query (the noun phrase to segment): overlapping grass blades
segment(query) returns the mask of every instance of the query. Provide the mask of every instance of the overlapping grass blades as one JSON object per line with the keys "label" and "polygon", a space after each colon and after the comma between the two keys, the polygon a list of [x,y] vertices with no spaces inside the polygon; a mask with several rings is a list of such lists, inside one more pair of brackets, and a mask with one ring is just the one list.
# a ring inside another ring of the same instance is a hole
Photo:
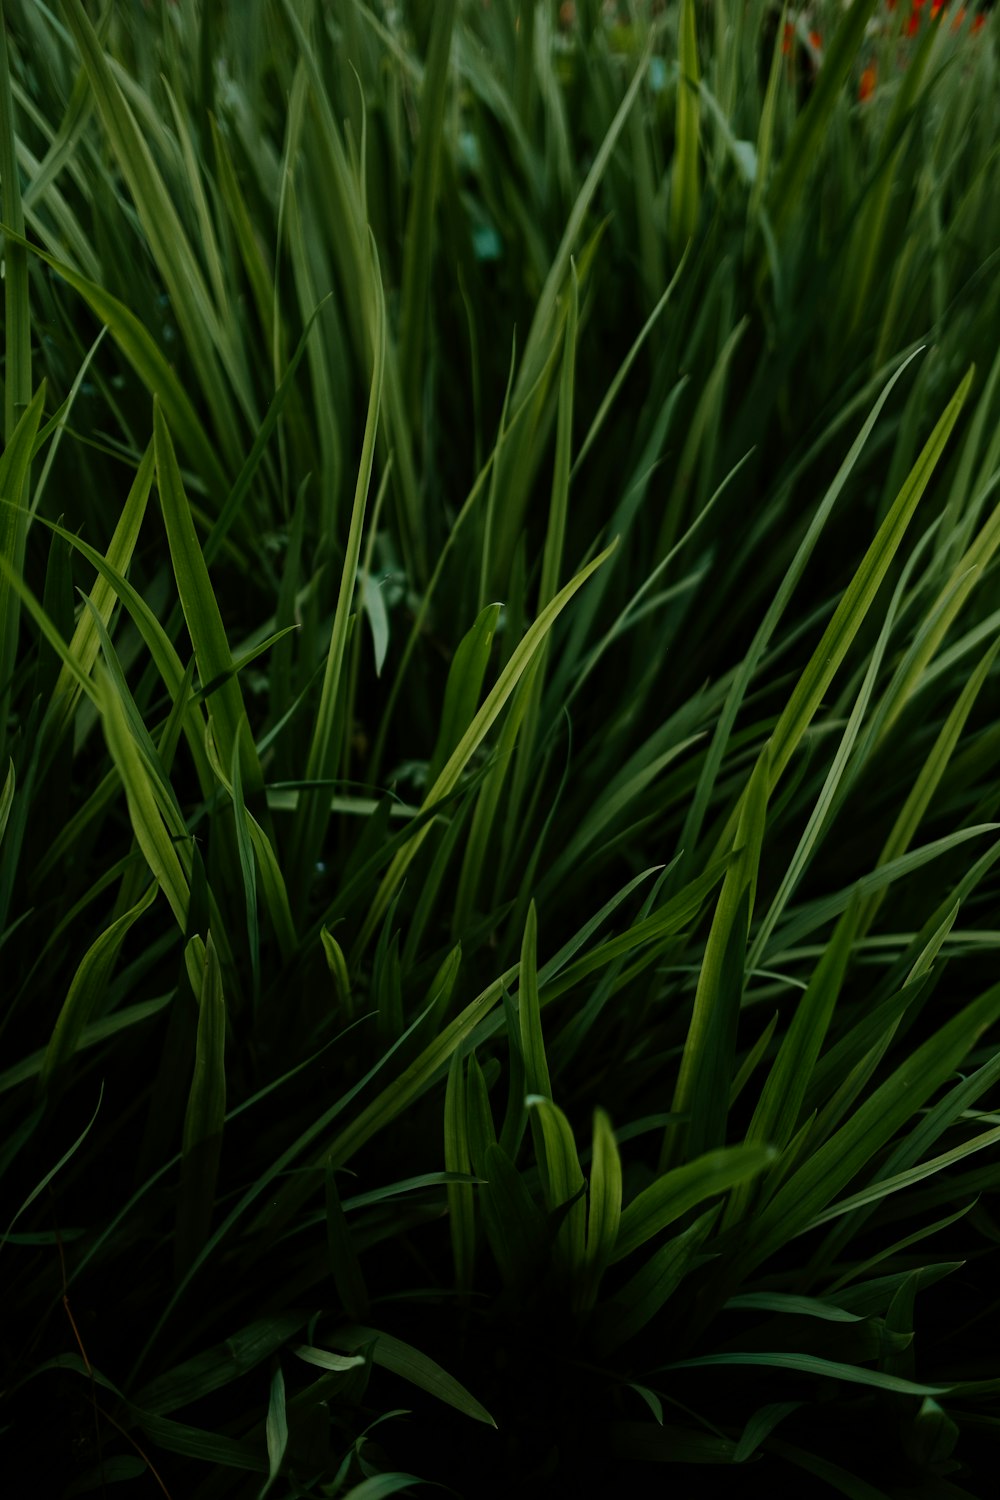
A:
{"label": "overlapping grass blades", "polygon": [[462,1496],[647,1491],[666,1462],[685,1493],[722,1463],[734,1490],[797,1486],[924,1500],[989,1494],[997,1357],[978,1315],[991,1306],[998,1148],[996,607],[1000,298],[995,17],[906,17],[872,0],[577,5],[246,0],[242,6],[5,3],[0,58],[0,231],[4,238],[4,451],[0,459],[0,1148],[10,1335],[2,1350],[4,1472],[41,1495],[156,1484],[169,1495],[384,1495],[435,1482]]}

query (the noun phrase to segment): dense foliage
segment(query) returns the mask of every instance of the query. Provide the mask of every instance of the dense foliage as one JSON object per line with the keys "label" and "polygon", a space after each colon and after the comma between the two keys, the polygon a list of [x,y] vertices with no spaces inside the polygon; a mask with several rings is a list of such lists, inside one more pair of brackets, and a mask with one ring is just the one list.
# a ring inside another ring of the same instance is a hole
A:
{"label": "dense foliage", "polygon": [[991,1494],[1000,1425],[996,1274],[1000,1071],[997,547],[1000,543],[1000,112],[997,18],[982,6],[746,0],[337,0],[3,0],[0,63],[4,437],[0,471],[0,1154],[3,1186],[2,1472],[19,1493],[372,1498],[435,1481],[466,1497],[701,1492],[943,1500]]}

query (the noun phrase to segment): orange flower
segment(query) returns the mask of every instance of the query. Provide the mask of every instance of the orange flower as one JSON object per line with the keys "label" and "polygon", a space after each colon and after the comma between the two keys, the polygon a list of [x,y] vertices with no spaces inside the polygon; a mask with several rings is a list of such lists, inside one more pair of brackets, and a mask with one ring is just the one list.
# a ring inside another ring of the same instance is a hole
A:
{"label": "orange flower", "polygon": [[877,70],[874,62],[865,67],[859,81],[858,97],[860,102],[864,102],[871,97],[877,83]]}
{"label": "orange flower", "polygon": [[973,20],[971,28],[971,34],[975,34],[982,30],[986,21],[986,14],[978,14]]}

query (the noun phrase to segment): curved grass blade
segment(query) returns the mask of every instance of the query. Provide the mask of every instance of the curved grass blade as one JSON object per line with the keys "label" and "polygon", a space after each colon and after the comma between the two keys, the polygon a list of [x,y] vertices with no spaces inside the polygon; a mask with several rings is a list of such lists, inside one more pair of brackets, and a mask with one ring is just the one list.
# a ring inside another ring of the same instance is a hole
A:
{"label": "curved grass blade", "polygon": [[622,1169],[620,1156],[610,1120],[603,1110],[597,1109],[594,1113],[586,1234],[585,1275],[579,1302],[582,1311],[593,1306],[604,1270],[611,1261],[616,1244],[622,1210]]}
{"label": "curved grass blade", "polygon": [[675,145],[671,184],[670,217],[670,237],[675,257],[679,256],[697,229],[700,210],[699,156],[700,74],[698,55],[696,17],[694,0],[682,0],[678,15],[679,36],[678,41],[679,71],[676,102]]}
{"label": "curved grass blade", "polygon": [[496,1428],[496,1423],[488,1411],[452,1376],[428,1356],[407,1343],[379,1330],[363,1326],[354,1326],[335,1332],[334,1341],[350,1351],[372,1344],[371,1356],[374,1363],[388,1370],[477,1421]]}
{"label": "curved grass blade", "polygon": [[[576,575],[540,613],[514,651],[495,684],[425,797],[424,810],[431,808],[451,793],[457,786],[463,771],[499,716],[518,683],[537,655],[560,613],[592,574],[608,560],[617,545],[617,541],[603,551]],[[406,871],[426,837],[426,827],[396,855],[387,871],[358,938],[358,952],[364,949],[384,915]]]}
{"label": "curved grass blade", "polygon": [[946,1394],[951,1387],[923,1385],[862,1367],[845,1364],[810,1355],[790,1353],[736,1353],[709,1355],[673,1362],[660,1368],[665,1371],[728,1366],[746,1366],[784,1369],[825,1378],[831,1378],[904,1395],[933,1396]]}
{"label": "curved grass blade", "polygon": [[[932,477],[971,388],[975,370],[971,367],[943,412],[841,600],[810,661],[799,680],[773,732],[770,744],[771,764],[770,783],[773,789],[791,759],[849,648],[900,545],[917,506]],[[865,9],[866,0],[851,11]]]}
{"label": "curved grass blade", "polygon": [[156,896],[158,888],[155,881],[134,906],[111,924],[91,945],[78,966],[52,1032],[40,1071],[40,1087],[44,1089],[51,1084],[60,1068],[67,1064],[77,1051],[82,1033],[94,1008],[103,998],[122,945],[131,927],[148,910]]}
{"label": "curved grass blade", "polygon": [[709,1152],[689,1163],[663,1174],[629,1203],[622,1213],[612,1261],[619,1262],[705,1199],[726,1191],[744,1179],[759,1174],[775,1161],[778,1153],[772,1147],[757,1145],[740,1145]]}
{"label": "curved grass blade", "polygon": [[[178,378],[148,331],[132,312],[105,289],[30,242],[23,240],[23,244],[81,296],[101,322],[107,326],[114,340],[150,394],[159,401],[198,475],[204,482],[216,505],[222,507],[230,490],[230,483],[216,452]],[[0,232],[15,239],[6,225],[0,225]]]}
{"label": "curved grass blade", "polygon": [[194,1068],[184,1121],[176,1251],[178,1267],[187,1268],[208,1235],[214,1204],[226,1110],[226,1071],[225,1064],[226,1008],[218,956],[211,931],[205,944],[195,936],[184,951],[189,973],[197,976],[198,1018]]}

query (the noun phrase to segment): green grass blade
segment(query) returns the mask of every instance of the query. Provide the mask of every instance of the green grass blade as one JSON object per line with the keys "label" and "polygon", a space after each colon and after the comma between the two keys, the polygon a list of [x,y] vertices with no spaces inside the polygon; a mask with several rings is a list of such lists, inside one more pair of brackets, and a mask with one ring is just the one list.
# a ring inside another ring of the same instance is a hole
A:
{"label": "green grass blade", "polygon": [[[460,1055],[456,1052],[452,1056],[449,1066],[444,1111],[444,1156],[446,1172],[471,1174],[472,1166],[470,1151],[465,1076]],[[475,1211],[472,1185],[451,1182],[447,1188],[449,1221],[456,1289],[467,1295],[472,1283],[475,1243]]]}
{"label": "green grass blade", "polygon": [[437,741],[428,768],[428,784],[433,785],[470,724],[478,708],[501,606],[497,604],[491,604],[482,610],[456,650],[449,670]]}
{"label": "green grass blade", "polygon": [[748,1243],[736,1258],[733,1274],[745,1266],[758,1264],[808,1225],[923,1105],[960,1064],[979,1037],[1000,1015],[1000,987],[994,987],[962,1010],[912,1053],[909,1058],[855,1110],[848,1121],[807,1160],[744,1231]]}
{"label": "green grass blade", "polygon": [[110,67],[109,60],[79,0],[62,0],[62,8],[90,81],[99,114],[126,181],[197,370],[204,398],[213,412],[218,435],[229,465],[233,463],[239,450],[239,436],[228,384],[222,377],[217,353],[225,346],[225,336],[199,266],[182,225],[169,190],[158,171],[150,146]]}
{"label": "green grass blade", "polygon": [[217,951],[210,931],[206,944],[195,936],[184,951],[189,973],[197,977],[198,1016],[194,1068],[184,1120],[176,1253],[177,1265],[186,1268],[207,1237],[214,1207],[226,1109],[226,1069],[225,1064],[226,1006]]}
{"label": "green grass blade", "polygon": [[579,1278],[585,1259],[586,1208],[584,1200],[585,1184],[571,1127],[565,1115],[551,1100],[530,1093],[525,1100],[533,1117],[537,1115],[542,1148],[539,1161],[546,1203],[550,1216],[559,1214],[561,1218],[555,1245],[557,1261],[574,1280]]}
{"label": "green grass blade", "polygon": [[401,296],[400,377],[405,406],[415,427],[419,424],[425,361],[424,351],[429,323],[429,299],[434,246],[434,213],[441,170],[443,128],[448,95],[448,80],[452,35],[458,10],[457,0],[439,0],[434,6],[420,95],[420,122],[412,192],[405,231]]}
{"label": "green grass blade", "polygon": [[[105,289],[37,246],[24,241],[25,246],[81,296],[98,319],[109,328],[112,337],[149,393],[161,404],[169,422],[216,505],[222,506],[231,488],[226,472],[181,382],[143,324],[128,308]],[[0,225],[0,231],[13,238],[5,225]]]}
{"label": "green grass blade", "polygon": [[612,1299],[596,1307],[592,1326],[595,1345],[604,1354],[611,1353],[639,1333],[665,1305],[694,1265],[703,1245],[718,1217],[720,1209],[717,1205],[697,1218],[692,1225],[657,1248],[646,1262],[619,1290]]}
{"label": "green grass blade", "polygon": [[284,1377],[280,1365],[276,1369],[272,1378],[265,1431],[269,1466],[267,1482],[259,1493],[258,1500],[263,1500],[279,1475],[289,1438]]}
{"label": "green grass blade", "polygon": [[263,778],[249,729],[244,705],[222,618],[198,539],[165,417],[158,402],[154,405],[154,437],[158,488],[175,579],[202,684],[220,683],[208,698],[223,766],[230,764],[235,753],[239,753],[244,784],[251,807],[262,805]]}
{"label": "green grass blade", "polygon": [[112,923],[91,945],[77,968],[52,1032],[40,1071],[40,1086],[44,1089],[50,1085],[60,1069],[68,1063],[77,1051],[82,1033],[94,1008],[104,996],[123,943],[131,927],[149,909],[158,892],[155,882],[131,909]]}
{"label": "green grass blade", "polygon": [[[342,727],[337,720],[341,679],[348,634],[349,617],[354,596],[381,408],[386,352],[386,313],[377,256],[373,247],[369,278],[369,293],[373,351],[372,373],[361,455],[339,592],[323,677],[321,696],[307,760],[306,780],[318,780],[334,775]],[[315,853],[322,841],[326,823],[315,797],[301,798],[296,829],[296,858],[300,882],[315,861]]]}
{"label": "green grass blade", "polygon": [[186,931],[190,891],[189,876],[179,854],[185,847],[183,843],[175,843],[167,830],[149,770],[130,729],[125,709],[107,670],[99,670],[97,689],[108,748],[125,791],[130,820],[139,846],[154,877],[167,900],[182,932]]}
{"label": "green grass blade", "polygon": [[428,1356],[407,1343],[381,1331],[363,1326],[353,1326],[336,1332],[335,1341],[350,1351],[371,1343],[373,1362],[474,1419],[493,1427],[497,1424],[489,1413],[459,1382]]}
{"label": "green grass blade", "polygon": [[[29,292],[27,254],[25,246],[8,236],[4,249],[4,311],[5,333],[4,406],[4,441],[9,444],[31,398],[31,314]],[[2,217],[20,237],[26,233],[17,158],[17,144],[5,23],[0,25],[0,178]]]}
{"label": "green grass blade", "polygon": [[[769,759],[766,747],[752,774],[742,805],[734,843],[734,859],[727,869],[701,966],[692,1017],[684,1047],[671,1112],[689,1117],[686,1135],[689,1152],[699,1154],[723,1144],[738,1013],[742,995],[746,944],[752,913],[765,826],[770,773]],[[668,1128],[660,1168],[666,1165],[678,1142],[677,1131]]]}
{"label": "green grass blade", "polygon": [[597,1295],[603,1271],[611,1261],[616,1243],[622,1210],[622,1166],[611,1122],[603,1109],[594,1112],[585,1255],[587,1274],[580,1305],[584,1309],[591,1307]]}
{"label": "green grass blade", "polygon": [[23,568],[28,529],[29,513],[25,504],[30,464],[45,399],[45,388],[42,384],[21,414],[0,456],[0,499],[9,503],[0,505],[0,558],[5,566],[0,578],[0,746],[6,740],[7,718],[11,680],[17,655],[20,607],[12,580],[20,575]]}
{"label": "green grass blade", "polygon": [[[154,455],[151,443],[145,453],[127,497],[106,555],[107,565],[122,574],[127,572],[138,540],[154,475]],[[64,664],[54,689],[49,732],[57,742],[68,730],[81,694],[81,687]],[[85,676],[91,672],[100,648],[100,640],[91,610],[83,609],[69,644],[69,651]],[[99,575],[90,594],[90,601],[104,625],[108,628],[117,599],[114,589],[106,579]]]}
{"label": "green grass blade", "polygon": [[842,598],[831,621],[778,721],[771,739],[771,786],[776,784],[791,759],[850,646],[901,543],[907,527],[939,461],[969,393],[974,376],[974,368],[969,370],[942,414]]}
{"label": "green grass blade", "polygon": [[[455,789],[465,768],[499,716],[518,683],[535,659],[557,618],[578,590],[611,556],[618,543],[614,542],[578,573],[539,614],[515,649],[495,684],[425,797],[424,810],[429,809],[441,801]],[[358,939],[359,950],[365,947],[383,916],[398,886],[426,836],[426,829],[396,855],[385,876]]]}
{"label": "green grass blade", "polygon": [[663,1174],[629,1203],[622,1213],[613,1259],[619,1262],[698,1204],[729,1189],[746,1178],[756,1176],[776,1160],[777,1153],[772,1147],[757,1145],[741,1145],[709,1152],[689,1163]]}
{"label": "green grass blade", "polygon": [[700,71],[698,57],[696,17],[694,0],[682,0],[678,15],[679,36],[678,41],[679,72],[677,90],[674,161],[671,180],[670,237],[675,257],[679,257],[695,232],[700,214],[699,129],[700,102],[699,93]]}
{"label": "green grass blade", "polygon": [[828,48],[807,105],[796,120],[792,135],[785,148],[781,165],[768,194],[768,209],[772,221],[779,232],[785,230],[817,160],[823,156],[822,141],[840,101],[844,83],[857,55],[868,25],[880,0],[857,0],[842,17]]}
{"label": "green grass blade", "polygon": [[[943,724],[912,788],[898,814],[879,856],[878,865],[883,865],[901,857],[908,849],[928,809],[960,739],[969,716],[992,668],[1000,645],[998,640],[988,649],[971,675]],[[872,926],[885,892],[877,892],[864,904],[859,925],[862,935]]]}

